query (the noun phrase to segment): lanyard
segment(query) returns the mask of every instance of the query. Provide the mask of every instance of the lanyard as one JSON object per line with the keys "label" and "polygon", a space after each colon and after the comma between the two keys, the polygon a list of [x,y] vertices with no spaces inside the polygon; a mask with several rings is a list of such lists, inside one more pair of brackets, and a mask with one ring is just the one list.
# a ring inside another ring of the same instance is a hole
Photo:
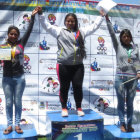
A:
{"label": "lanyard", "polygon": [[75,35],[74,36],[76,40],[79,36],[80,31],[76,32],[78,33],[75,32]]}
{"label": "lanyard", "polygon": [[72,33],[74,37],[75,43],[77,43],[78,46],[78,42],[77,39],[79,36],[80,31],[79,30],[76,34],[76,32]]}

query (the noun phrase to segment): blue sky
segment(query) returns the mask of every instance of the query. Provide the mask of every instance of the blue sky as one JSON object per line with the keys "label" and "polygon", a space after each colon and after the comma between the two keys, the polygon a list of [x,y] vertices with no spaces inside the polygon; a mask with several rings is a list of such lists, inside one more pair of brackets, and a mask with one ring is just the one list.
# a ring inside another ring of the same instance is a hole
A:
{"label": "blue sky", "polygon": [[[113,0],[115,2],[120,4],[132,4],[132,5],[139,5],[140,6],[140,0]],[[50,0],[50,1],[64,1],[64,0]],[[101,0],[87,0],[87,1],[101,1]],[[78,0],[75,1],[78,1]],[[67,1],[68,1],[68,0]],[[74,0],[73,0],[74,1]],[[80,0],[79,0],[80,1]],[[83,0],[84,1],[84,0]],[[86,0],[85,0],[86,1]]]}
{"label": "blue sky", "polygon": [[[140,0],[113,0],[115,2],[120,4],[132,4],[132,5],[139,5],[140,6]],[[64,0],[50,0],[50,1],[64,1]],[[101,0],[87,0],[87,1],[101,1]],[[73,0],[73,1],[75,1]],[[68,0],[67,1],[68,1]],[[80,1],[80,0],[79,1]],[[84,1],[84,0],[83,0]],[[86,1],[86,0],[85,0]]]}
{"label": "blue sky", "polygon": [[[122,4],[130,4],[139,5],[140,7],[140,0],[113,0],[114,2]],[[95,0],[98,1],[102,1],[100,0]]]}

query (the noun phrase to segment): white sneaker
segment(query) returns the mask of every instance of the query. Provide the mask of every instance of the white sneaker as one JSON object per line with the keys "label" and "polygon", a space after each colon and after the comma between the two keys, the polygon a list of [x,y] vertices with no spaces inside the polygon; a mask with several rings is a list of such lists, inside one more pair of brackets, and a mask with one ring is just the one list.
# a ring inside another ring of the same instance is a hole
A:
{"label": "white sneaker", "polygon": [[62,109],[61,115],[63,116],[61,117],[67,117],[68,115],[68,110],[66,109]]}
{"label": "white sneaker", "polygon": [[85,114],[80,107],[78,110],[77,108],[77,112],[78,116],[84,116]]}

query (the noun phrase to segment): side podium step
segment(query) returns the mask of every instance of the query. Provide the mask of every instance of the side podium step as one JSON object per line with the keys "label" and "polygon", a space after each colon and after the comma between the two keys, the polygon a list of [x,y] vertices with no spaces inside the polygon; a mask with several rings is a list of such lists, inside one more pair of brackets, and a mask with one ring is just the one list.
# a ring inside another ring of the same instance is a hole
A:
{"label": "side podium step", "polygon": [[2,139],[6,140],[10,140],[8,139],[14,140],[12,139],[21,140],[19,139],[24,140],[37,140],[37,133],[35,129],[33,124],[24,124],[26,125],[21,125],[21,127],[24,133],[22,134],[18,134],[14,131],[7,135],[3,135],[4,128],[5,130],[7,126],[5,125],[0,125],[0,140],[4,140]]}
{"label": "side podium step", "polygon": [[107,125],[105,126],[104,127],[104,140],[125,140],[123,139],[128,140],[140,140],[140,132],[131,132],[127,133],[121,132],[121,130],[117,127],[119,126],[113,125]]}

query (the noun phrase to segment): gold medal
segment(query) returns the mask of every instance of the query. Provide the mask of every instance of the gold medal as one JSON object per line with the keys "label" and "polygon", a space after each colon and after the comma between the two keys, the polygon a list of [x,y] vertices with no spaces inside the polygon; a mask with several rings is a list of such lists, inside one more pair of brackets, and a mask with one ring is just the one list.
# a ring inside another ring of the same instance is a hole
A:
{"label": "gold medal", "polygon": [[15,62],[15,57],[16,47],[13,47],[11,52],[12,58],[12,62]]}

